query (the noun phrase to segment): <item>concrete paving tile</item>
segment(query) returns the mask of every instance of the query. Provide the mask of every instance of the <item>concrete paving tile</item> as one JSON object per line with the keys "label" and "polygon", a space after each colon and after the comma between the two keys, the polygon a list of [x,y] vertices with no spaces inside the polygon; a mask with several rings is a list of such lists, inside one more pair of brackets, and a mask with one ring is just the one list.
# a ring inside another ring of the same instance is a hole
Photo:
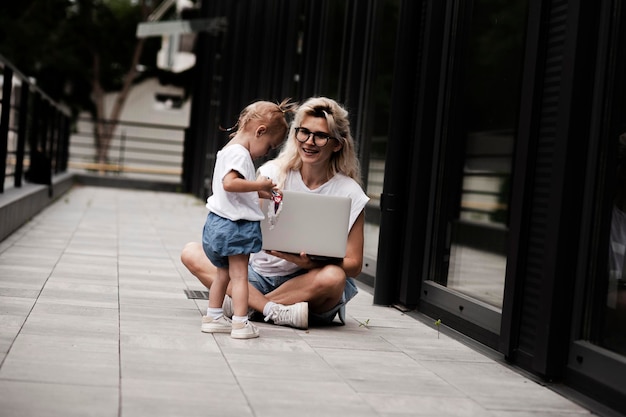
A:
{"label": "concrete paving tile", "polygon": [[365,346],[369,349],[375,351],[398,351],[397,348],[373,332],[354,323],[350,323],[345,326],[313,328],[300,336],[311,346],[317,349],[322,348],[355,349],[359,349]]}
{"label": "concrete paving tile", "polygon": [[[118,321],[113,315],[104,314],[97,316],[67,314],[37,313],[39,306],[39,302],[37,306],[33,311],[35,312],[29,316],[22,329],[22,333],[27,334],[52,336],[75,335],[83,337],[117,341],[119,333]],[[65,307],[95,307],[97,306],[86,305],[65,304],[61,303]],[[118,312],[114,308],[111,312]]]}
{"label": "concrete paving tile", "polygon": [[284,352],[297,352],[314,354],[314,351],[308,343],[298,336],[302,331],[261,322],[254,322],[260,333],[260,338],[248,340],[239,340],[231,338],[229,334],[216,334],[215,339],[221,350],[226,354],[253,351],[280,355]]}
{"label": "concrete paving tile", "polygon": [[20,298],[6,297],[2,297],[0,300],[0,316],[13,316],[26,317],[29,313],[35,304],[35,300]]}
{"label": "concrete paving tile", "polygon": [[274,381],[268,385],[263,378],[237,378],[245,391],[247,397],[255,412],[255,416],[264,417],[298,416],[307,417],[348,416],[363,417],[379,415],[364,400],[347,385],[340,381],[328,381],[323,378],[319,379],[309,379]]}
{"label": "concrete paving tile", "polygon": [[492,411],[492,414],[495,414],[499,417],[585,417],[591,415],[597,415],[587,410],[581,410],[572,411],[571,412],[563,411],[552,412],[550,411],[542,411],[538,412],[532,411],[508,410],[502,410]]}
{"label": "concrete paving tile", "polygon": [[123,385],[121,415],[125,417],[170,417],[175,416],[196,417],[238,417],[255,416],[239,386],[234,382],[227,384],[206,374],[204,380],[196,381],[166,381],[124,378]]}
{"label": "concrete paving tile", "polygon": [[3,363],[5,357],[20,331],[31,309],[35,302],[35,298],[4,297],[0,297],[0,363]]}
{"label": "concrete paving tile", "polygon": [[[158,313],[151,315],[147,314],[143,315],[131,314],[125,312],[120,315],[120,330],[121,334],[128,334],[132,333],[143,334],[147,334],[168,335],[177,336],[200,333],[201,321],[201,317],[198,311],[192,305],[187,309],[163,309]],[[172,312],[172,317],[163,317],[168,312]],[[150,308],[150,305],[145,308]]]}
{"label": "concrete paving tile", "polygon": [[332,369],[316,352],[286,351],[280,351],[280,360],[276,360],[276,352],[254,350],[255,345],[262,343],[259,338],[242,341],[246,343],[245,347],[240,350],[229,352],[223,352],[233,373],[238,378],[248,378],[257,377],[261,381],[281,381],[287,384],[294,380],[319,380],[340,381],[340,377]]}
{"label": "concrete paving tile", "polygon": [[161,255],[166,258],[167,254],[163,247],[159,246],[157,247],[153,246],[131,245],[120,243],[118,248],[119,252],[134,256],[141,257],[148,259],[152,258],[156,255]]}
{"label": "concrete paving tile", "polygon": [[6,380],[34,381],[61,384],[68,384],[117,387],[119,383],[119,361],[117,352],[114,348],[107,352],[76,349],[70,349],[70,342],[57,348],[37,346],[25,348],[18,337],[5,360],[0,371],[0,379]]}
{"label": "concrete paving tile", "polygon": [[49,247],[42,244],[38,245],[35,250],[31,245],[27,246],[17,243],[12,246],[0,254],[0,262],[4,262],[7,260],[13,264],[22,264],[26,265],[41,264],[52,264],[56,262],[63,252],[63,248],[59,248]]}
{"label": "concrete paving tile", "polygon": [[56,283],[50,280],[41,293],[40,298],[42,301],[53,300],[60,303],[66,303],[72,305],[91,306],[96,307],[113,308],[117,308],[118,304],[118,296],[116,287],[105,285],[81,285],[77,286],[65,283]]}
{"label": "concrete paving tile", "polygon": [[15,297],[20,298],[35,299],[39,296],[40,290],[32,289],[23,289],[19,288],[3,287],[0,284],[0,297]]}
{"label": "concrete paving tile", "polygon": [[[200,351],[210,353],[220,353],[219,348],[214,339],[207,335],[202,334],[197,337],[182,337],[178,335],[148,334],[150,333],[141,334],[130,330],[127,334],[120,335],[122,349],[159,349],[176,351],[181,353],[191,351]],[[192,331],[200,333],[199,326]]]}
{"label": "concrete paving tile", "polygon": [[104,281],[108,281],[112,279],[116,282],[118,273],[117,266],[117,258],[114,256],[97,256],[81,254],[73,254],[65,252],[55,267],[53,273],[55,276],[74,277],[79,277],[87,279],[101,279]]}
{"label": "concrete paving tile", "polygon": [[109,246],[105,246],[99,243],[95,243],[87,244],[83,242],[78,242],[72,241],[67,247],[65,251],[66,253],[99,256],[116,256],[118,252],[117,244],[112,244]]}
{"label": "concrete paving tile", "polygon": [[529,386],[537,385],[512,370],[492,360],[484,363],[452,361],[421,361],[422,366],[430,370],[468,395],[480,395],[485,392],[496,393],[500,391],[523,389]]}
{"label": "concrete paving tile", "polygon": [[18,277],[11,275],[1,278],[0,278],[0,288],[11,289],[21,289],[34,290],[41,291],[47,281],[49,277],[47,276],[30,275]]}
{"label": "concrete paving tile", "polygon": [[577,412],[583,410],[578,405],[541,385],[496,362],[488,363],[462,362],[422,361],[422,365],[435,373],[468,396],[472,398],[485,408],[497,410],[518,410],[556,412]]}
{"label": "concrete paving tile", "polygon": [[459,396],[463,394],[435,374],[421,366],[421,364],[407,356],[402,352],[390,352],[362,350],[317,349],[317,353],[330,365],[335,372],[349,383],[355,391],[362,393],[391,393],[445,396]]}
{"label": "concrete paving tile", "polygon": [[172,279],[173,274],[165,277],[161,276],[137,275],[125,275],[120,272],[119,283],[120,292],[142,291],[148,296],[159,293],[176,295],[177,297],[181,295],[187,298],[184,292],[182,282],[176,277]]}
{"label": "concrete paving tile", "polygon": [[[160,309],[157,313],[150,315],[154,308],[143,314],[123,312],[120,319],[120,326],[121,348],[130,348],[175,349],[182,351],[189,351],[220,352],[214,336],[200,332],[200,314],[194,309],[185,310],[177,309]],[[165,316],[171,311],[171,317]]]}
{"label": "concrete paving tile", "polygon": [[380,332],[382,337],[387,341],[403,351],[411,357],[419,361],[446,361],[481,362],[492,363],[493,361],[481,353],[443,334],[437,336],[436,331],[425,326],[426,332],[421,338],[419,333],[413,334],[409,337],[406,337],[406,333],[393,329],[387,329]]}
{"label": "concrete paving tile", "polygon": [[191,350],[179,351],[174,349],[146,348],[125,345],[121,351],[121,366],[122,378],[139,379],[153,381],[200,381],[212,378],[221,383],[231,383],[234,379],[231,369],[221,353],[209,350]]}
{"label": "concrete paving tile", "polygon": [[43,281],[50,275],[50,266],[19,265],[18,266],[5,261],[0,261],[0,283],[8,279],[21,279],[28,278],[39,279]]}
{"label": "concrete paving tile", "polygon": [[174,308],[168,309],[156,304],[146,306],[140,305],[126,304],[120,305],[120,314],[121,320],[134,320],[152,323],[155,322],[156,326],[151,326],[149,330],[154,330],[160,323],[172,321],[177,323],[184,322],[191,320],[194,324],[198,324],[198,329],[201,321],[201,316],[194,304],[189,299],[190,303],[184,309],[178,309]]}
{"label": "concrete paving tile", "polygon": [[124,289],[120,290],[119,299],[120,304],[147,306],[151,306],[157,304],[166,309],[179,309],[192,308],[193,304],[191,302],[182,291],[161,292],[153,293],[147,293],[144,291],[139,289],[127,290]]}
{"label": "concrete paving tile", "polygon": [[118,410],[119,396],[118,387],[74,385],[0,380],[0,412],[3,417],[119,417]]}
{"label": "concrete paving tile", "polygon": [[472,398],[484,407],[493,411],[503,411],[512,410],[533,412],[542,415],[546,413],[585,414],[589,412],[575,403],[548,389],[532,382],[526,382],[530,387],[527,389],[519,389],[508,394],[503,393],[500,395],[491,395],[487,392],[483,395],[473,395]]}
{"label": "concrete paving tile", "polygon": [[157,258],[153,256],[148,258],[144,257],[138,258],[137,257],[120,259],[118,266],[119,268],[120,276],[140,276],[161,277],[165,277],[179,282],[180,280],[175,266],[171,260],[165,256]]}
{"label": "concrete paving tile", "polygon": [[5,360],[6,356],[10,349],[15,339],[17,333],[12,329],[0,329],[0,364]]}
{"label": "concrete paving tile", "polygon": [[426,416],[449,417],[488,417],[497,415],[482,407],[470,398],[464,397],[452,397],[423,395],[420,393],[414,395],[386,394],[371,393],[362,397],[380,416]]}
{"label": "concrete paving tile", "polygon": [[107,321],[112,326],[117,326],[119,314],[117,308],[104,308],[85,305],[75,305],[60,303],[54,300],[39,300],[31,313],[36,316],[55,315],[68,316],[63,318],[63,320],[74,319],[88,325],[93,325],[97,322],[102,321]]}

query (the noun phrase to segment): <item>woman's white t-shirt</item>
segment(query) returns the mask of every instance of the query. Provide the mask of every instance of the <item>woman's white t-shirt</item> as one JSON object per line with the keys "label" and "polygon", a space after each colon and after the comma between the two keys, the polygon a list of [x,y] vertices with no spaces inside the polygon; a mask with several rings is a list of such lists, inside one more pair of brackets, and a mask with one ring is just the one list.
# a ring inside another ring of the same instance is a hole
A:
{"label": "woman's white t-shirt", "polygon": [[222,217],[235,221],[240,220],[259,221],[265,218],[260,207],[258,193],[256,192],[228,192],[223,189],[223,179],[229,172],[234,171],[238,172],[244,179],[251,181],[256,180],[256,173],[253,161],[248,150],[243,146],[239,144],[233,144],[225,147],[217,153],[215,166],[212,183],[212,190],[213,194],[207,199],[206,207],[212,212]]}
{"label": "woman's white t-shirt", "polygon": [[[351,178],[342,174],[337,174],[327,182],[321,186],[313,190],[309,189],[305,184],[302,179],[300,171],[295,170],[288,172],[283,189],[292,191],[307,192],[316,194],[346,196],[350,197],[352,201],[349,225],[350,230],[369,200],[359,184]],[[272,256],[262,251],[251,256],[250,263],[253,269],[258,273],[265,276],[283,276],[291,274],[300,269],[297,265],[277,257]],[[259,170],[260,175],[268,176],[275,181],[278,176],[279,168],[271,162],[263,165]]]}

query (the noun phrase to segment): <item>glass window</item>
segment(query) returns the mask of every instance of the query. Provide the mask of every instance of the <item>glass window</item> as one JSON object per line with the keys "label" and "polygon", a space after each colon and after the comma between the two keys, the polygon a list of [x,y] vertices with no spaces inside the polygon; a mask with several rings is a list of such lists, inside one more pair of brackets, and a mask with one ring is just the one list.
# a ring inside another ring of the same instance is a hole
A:
{"label": "glass window", "polygon": [[591,310],[598,312],[594,318],[592,333],[599,345],[615,352],[626,355],[626,242],[626,77],[623,72],[626,67],[626,52],[622,46],[615,46],[617,57],[613,84],[609,89],[614,95],[613,105],[610,111],[613,122],[611,150],[618,150],[609,154],[613,156],[614,163],[608,163],[609,171],[607,175],[607,191],[612,199],[610,209],[605,214],[610,225],[610,230],[608,238],[608,245],[601,247],[608,247],[608,258],[600,257],[608,260],[606,278],[607,285],[600,288],[606,288],[606,295],[598,298],[602,303],[601,307]]}
{"label": "glass window", "polygon": [[626,355],[626,303],[626,258],[625,254],[626,250],[626,129],[618,138],[618,160],[615,172],[616,179],[614,193],[614,199],[610,214],[611,218],[609,239],[608,274],[608,285],[605,305],[601,319],[600,336],[599,340],[600,345],[616,352]]}
{"label": "glass window", "polygon": [[463,66],[463,102],[459,109],[458,119],[463,123],[463,143],[461,147],[462,179],[459,189],[458,208],[455,215],[451,220],[451,241],[447,287],[499,308],[502,304],[506,264],[506,243],[508,230],[509,194],[510,179],[519,108],[521,79],[528,1],[516,0],[505,2],[494,0],[478,0],[473,2],[465,48],[466,53]]}

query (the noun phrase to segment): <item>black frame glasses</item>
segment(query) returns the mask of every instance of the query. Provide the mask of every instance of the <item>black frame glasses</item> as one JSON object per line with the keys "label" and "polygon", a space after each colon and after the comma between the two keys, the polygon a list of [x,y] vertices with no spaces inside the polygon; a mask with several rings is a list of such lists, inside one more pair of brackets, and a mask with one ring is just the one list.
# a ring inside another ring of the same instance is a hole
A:
{"label": "black frame glasses", "polygon": [[306,143],[313,134],[313,142],[315,146],[322,147],[326,146],[326,145],[330,139],[336,139],[325,132],[313,132],[306,128],[302,127],[295,128],[295,136],[299,143]]}

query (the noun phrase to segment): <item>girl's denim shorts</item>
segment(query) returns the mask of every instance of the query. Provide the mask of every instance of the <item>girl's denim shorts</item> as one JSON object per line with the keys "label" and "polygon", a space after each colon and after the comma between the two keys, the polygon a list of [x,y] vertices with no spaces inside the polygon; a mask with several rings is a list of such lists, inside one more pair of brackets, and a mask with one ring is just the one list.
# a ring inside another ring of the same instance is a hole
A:
{"label": "girl's denim shorts", "polygon": [[204,252],[212,263],[219,268],[224,268],[228,266],[228,256],[235,255],[256,253],[260,251],[262,246],[262,238],[260,225],[259,221],[240,220],[234,221],[227,219],[213,213],[209,213],[206,220],[203,231],[202,241]]}

